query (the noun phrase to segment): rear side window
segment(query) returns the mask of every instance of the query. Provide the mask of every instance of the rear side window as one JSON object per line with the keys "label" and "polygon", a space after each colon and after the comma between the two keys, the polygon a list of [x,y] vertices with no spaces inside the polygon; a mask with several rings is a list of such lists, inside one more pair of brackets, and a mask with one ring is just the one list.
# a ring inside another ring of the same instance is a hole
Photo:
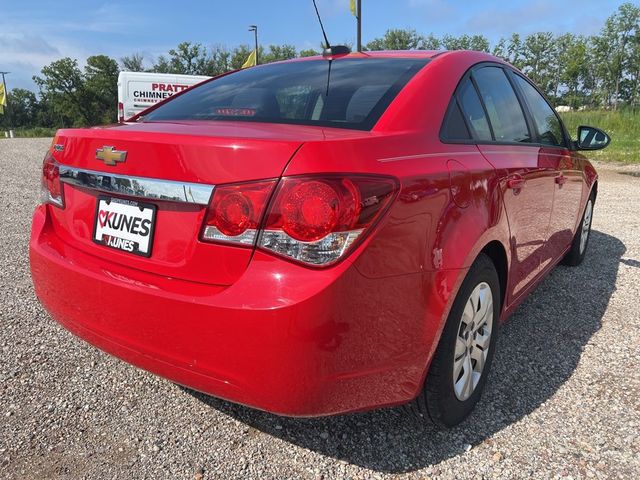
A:
{"label": "rear side window", "polygon": [[482,141],[491,141],[492,137],[491,130],[482,104],[475,88],[470,79],[467,79],[461,87],[459,94],[459,99],[463,113],[475,139]]}
{"label": "rear side window", "polygon": [[144,116],[143,121],[203,120],[250,121],[328,126],[367,130],[371,129],[405,84],[427,63],[429,59],[393,58],[344,58],[331,61],[325,59],[277,63],[241,70],[200,85],[170,100]]}
{"label": "rear side window", "polygon": [[470,140],[472,138],[466,125],[464,117],[455,98],[454,98],[450,106],[445,120],[443,126],[442,132],[442,137],[447,140]]}
{"label": "rear side window", "polygon": [[556,146],[566,146],[562,127],[560,121],[552,108],[543,97],[528,81],[516,74],[514,74],[515,81],[522,92],[539,134],[539,142],[545,145]]}
{"label": "rear side window", "polygon": [[498,67],[484,67],[476,70],[473,74],[483,101],[497,142],[531,142],[531,136],[529,132],[523,111],[516,95],[503,69]]}

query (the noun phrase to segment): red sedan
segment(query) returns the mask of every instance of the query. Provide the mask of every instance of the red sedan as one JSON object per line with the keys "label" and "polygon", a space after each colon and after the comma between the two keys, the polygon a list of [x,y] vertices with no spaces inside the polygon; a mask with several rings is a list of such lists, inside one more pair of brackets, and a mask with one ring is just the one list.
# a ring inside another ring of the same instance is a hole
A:
{"label": "red sedan", "polygon": [[370,52],[366,53],[316,57],[254,67],[217,77],[155,106],[125,124],[103,128],[59,130],[43,163],[43,202],[34,213],[30,246],[31,270],[38,298],[55,320],[90,343],[133,364],[199,391],[278,414],[298,416],[328,415],[412,402],[418,414],[446,427],[461,422],[478,401],[491,365],[499,325],[558,262],[577,266],[585,257],[597,187],[597,172],[578,151],[604,148],[610,137],[596,128],[582,126],[573,142],[557,115],[532,82],[506,63],[480,52]]}

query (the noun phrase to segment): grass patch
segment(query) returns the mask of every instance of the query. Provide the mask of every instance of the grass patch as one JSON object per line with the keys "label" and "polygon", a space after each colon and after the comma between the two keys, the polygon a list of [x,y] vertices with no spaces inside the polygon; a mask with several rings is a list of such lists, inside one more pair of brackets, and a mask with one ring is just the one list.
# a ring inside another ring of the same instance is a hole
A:
{"label": "grass patch", "polygon": [[[33,127],[35,128],[20,128],[14,129],[15,137],[20,138],[30,138],[53,137],[57,129],[55,128]],[[0,128],[0,139],[6,138],[4,133],[8,129]]]}
{"label": "grass patch", "polygon": [[635,111],[628,109],[623,109],[616,111],[596,110],[565,112],[560,114],[570,134],[575,139],[578,125],[587,125],[601,128],[611,136],[611,144],[603,150],[590,152],[584,152],[588,157],[597,160],[630,163],[640,163],[640,111]]}

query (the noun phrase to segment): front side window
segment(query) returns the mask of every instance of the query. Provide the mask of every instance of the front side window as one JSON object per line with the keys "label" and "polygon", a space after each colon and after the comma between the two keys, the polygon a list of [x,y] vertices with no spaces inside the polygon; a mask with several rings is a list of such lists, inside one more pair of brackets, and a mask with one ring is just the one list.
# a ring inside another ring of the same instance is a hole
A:
{"label": "front side window", "polygon": [[371,129],[405,84],[427,63],[429,59],[395,58],[344,58],[331,61],[325,59],[276,63],[238,71],[199,85],[161,105],[144,116],[142,121],[218,120],[231,121],[250,121],[327,126],[367,130]]}
{"label": "front side window", "polygon": [[472,73],[483,101],[497,142],[531,142],[531,138],[522,108],[514,91],[503,69],[499,67],[483,67]]}
{"label": "front side window", "polygon": [[560,121],[551,107],[540,93],[527,81],[519,75],[513,75],[516,83],[521,90],[538,131],[540,144],[554,146],[565,146],[563,131]]}

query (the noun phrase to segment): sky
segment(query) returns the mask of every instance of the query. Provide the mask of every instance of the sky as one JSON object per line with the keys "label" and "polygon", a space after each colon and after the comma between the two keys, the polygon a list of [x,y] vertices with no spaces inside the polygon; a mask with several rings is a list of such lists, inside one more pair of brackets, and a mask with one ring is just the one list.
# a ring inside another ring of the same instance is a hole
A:
{"label": "sky", "polygon": [[[31,76],[39,74],[42,67],[54,60],[67,56],[78,59],[81,66],[88,55],[106,54],[117,59],[136,52],[142,53],[149,64],[159,55],[183,41],[197,42],[206,46],[225,45],[231,48],[242,43],[253,44],[253,33],[248,31],[248,25],[258,24],[261,45],[289,43],[301,49],[318,47],[322,38],[311,0],[158,0],[152,1],[130,0],[101,1],[73,0],[0,0],[0,71],[10,71],[6,87],[36,89]],[[363,43],[380,36],[389,28],[406,28],[437,35],[484,34],[492,43],[515,32],[525,35],[537,31],[550,31],[556,33],[595,34],[600,30],[605,20],[623,2],[619,0],[387,0],[363,0]],[[355,45],[356,23],[349,10],[349,0],[316,0],[330,41],[334,44],[347,43]]]}

